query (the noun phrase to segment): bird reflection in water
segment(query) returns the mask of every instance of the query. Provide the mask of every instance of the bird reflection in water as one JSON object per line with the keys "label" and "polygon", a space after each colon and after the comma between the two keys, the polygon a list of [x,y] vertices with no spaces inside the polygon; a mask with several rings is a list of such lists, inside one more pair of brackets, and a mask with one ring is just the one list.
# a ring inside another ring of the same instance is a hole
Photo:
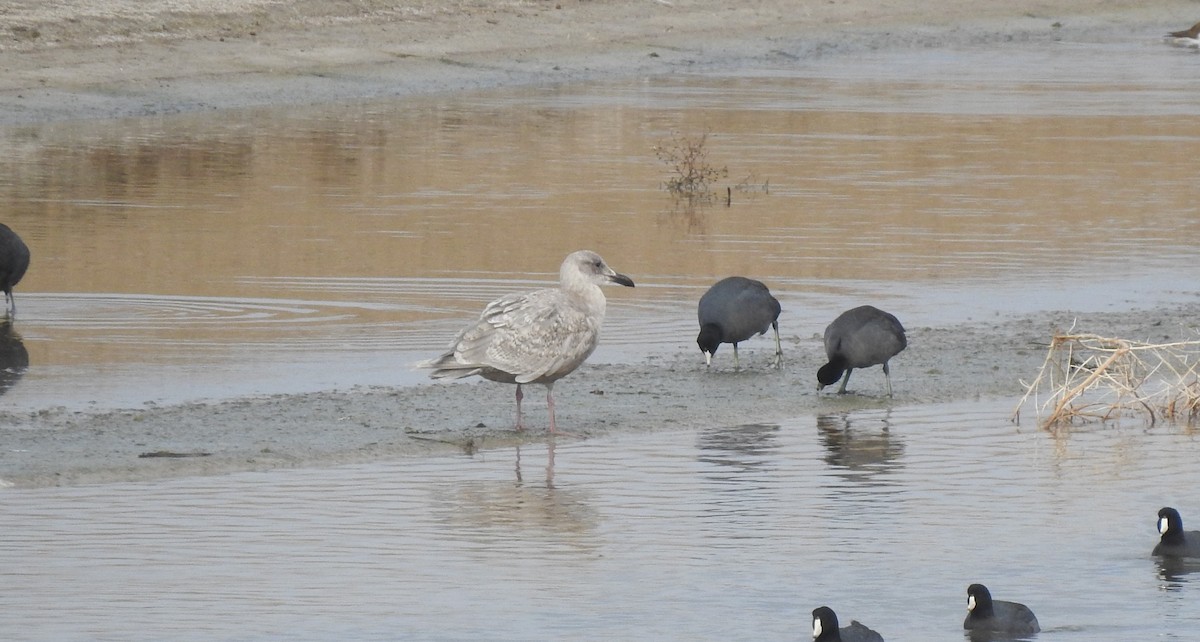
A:
{"label": "bird reflection in water", "polygon": [[732,528],[739,538],[763,536],[771,532],[770,523],[776,518],[782,494],[779,486],[785,483],[778,474],[779,424],[747,424],[738,426],[707,429],[699,434],[697,460],[704,465],[701,475],[706,484],[705,491],[697,502],[710,531],[706,533],[715,537],[727,537]]}
{"label": "bird reflection in water", "polygon": [[1181,591],[1193,578],[1187,577],[1200,571],[1200,558],[1195,558],[1171,556],[1154,556],[1158,578],[1162,582],[1161,589],[1168,591]]}
{"label": "bird reflection in water", "polygon": [[[554,486],[554,475],[555,441],[552,437],[547,443],[546,461],[545,472],[546,488],[551,490]],[[519,443],[515,448],[515,472],[517,483],[521,485],[524,481],[521,466],[521,447]]]}
{"label": "bird reflection in water", "polygon": [[774,424],[748,424],[739,426],[715,428],[703,431],[698,438],[699,462],[720,465],[725,472],[716,477],[724,476],[731,469],[738,473],[764,470],[771,467],[772,453],[779,448],[777,436],[781,426]]}
{"label": "bird reflection in water", "polygon": [[[514,479],[489,479],[467,480],[437,489],[434,498],[439,520],[458,537],[484,546],[484,551],[527,546],[532,540],[544,545],[582,553],[589,553],[599,546],[595,535],[599,517],[588,494],[581,488],[558,488],[554,482],[555,443],[551,438],[546,444],[545,477],[544,481],[529,473],[536,469],[525,459],[534,459],[538,446],[526,444],[525,448],[534,452],[522,453],[522,446],[515,446]],[[493,456],[504,451],[493,451]]]}
{"label": "bird reflection in water", "polygon": [[890,434],[890,409],[881,416],[877,413],[840,413],[817,415],[817,428],[827,452],[824,459],[831,467],[850,473],[843,476],[851,480],[869,480],[874,476],[898,467],[904,448],[903,443]]}
{"label": "bird reflection in water", "polygon": [[0,322],[0,394],[4,394],[20,380],[28,369],[29,363],[29,357],[28,352],[19,333],[14,328],[10,318]]}

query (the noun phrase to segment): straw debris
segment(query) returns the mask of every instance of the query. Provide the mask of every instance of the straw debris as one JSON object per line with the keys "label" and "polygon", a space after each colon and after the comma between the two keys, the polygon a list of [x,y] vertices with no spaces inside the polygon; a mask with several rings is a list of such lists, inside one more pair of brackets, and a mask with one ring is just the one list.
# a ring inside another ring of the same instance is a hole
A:
{"label": "straw debris", "polygon": [[1046,358],[1032,383],[1021,382],[1027,391],[1013,412],[1012,421],[1019,422],[1021,410],[1030,402],[1035,407],[1041,428],[1049,429],[1089,421],[1110,421],[1125,416],[1142,416],[1152,425],[1159,420],[1193,423],[1200,417],[1200,340],[1153,344],[1089,334],[1056,333],[1052,339]]}

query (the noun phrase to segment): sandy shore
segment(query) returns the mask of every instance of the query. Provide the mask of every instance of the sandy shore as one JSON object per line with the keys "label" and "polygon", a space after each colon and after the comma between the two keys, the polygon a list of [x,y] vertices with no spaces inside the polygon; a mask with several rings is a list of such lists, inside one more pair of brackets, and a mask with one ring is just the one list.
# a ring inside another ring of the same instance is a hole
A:
{"label": "sandy shore", "polygon": [[[931,47],[1108,35],[1126,28],[1187,27],[1200,13],[1194,2],[1166,2],[1149,10],[1139,1],[936,0],[886,4],[857,0],[802,3],[774,0],[721,3],[711,0],[402,1],[320,2],[181,0],[104,2],[17,0],[0,18],[0,126],[272,105],[335,102],[526,83],[555,83],[626,74],[665,74],[675,70],[745,65],[774,56],[814,59],[867,48]],[[0,415],[0,485],[23,487],[141,479],[348,462],[434,453],[465,452],[544,437],[544,405],[538,392],[529,395],[530,432],[512,432],[512,387],[482,382],[393,389],[374,389],[89,413],[62,410]],[[705,372],[698,351],[630,366],[587,364],[557,387],[560,425],[585,438],[615,432],[773,421],[806,413],[837,412],[856,407],[960,401],[985,396],[1021,396],[1020,379],[1034,374],[1052,330],[1070,326],[1076,315],[1064,312],[943,328],[910,328],[910,348],[894,362],[897,399],[817,396],[812,381],[822,353],[816,336],[791,342],[781,371]],[[1200,302],[1171,308],[1081,317],[1080,328],[1145,340],[1194,333]],[[855,374],[856,383],[876,390],[877,370]]]}
{"label": "sandy shore", "polygon": [[828,0],[800,3],[787,0],[417,0],[359,0],[355,2],[262,0],[13,0],[0,15],[0,125],[65,119],[122,117],[267,105],[317,103],[482,88],[499,85],[568,82],[616,74],[661,74],[712,66],[753,64],[753,60],[783,55],[792,59],[816,58],[865,48],[924,47],[1016,40],[1040,40],[1134,29],[1190,26],[1197,16],[1194,2],[1172,1],[1148,4],[1134,0],[936,0],[884,3],[867,0]]}
{"label": "sandy shore", "polygon": [[[102,412],[81,412],[58,409],[26,414],[1,413],[0,485],[24,487],[132,480],[358,462],[407,456],[464,453],[545,439],[546,411],[540,386],[531,387],[525,403],[530,430],[513,431],[513,386],[479,381],[394,388],[373,388]],[[840,396],[815,390],[815,372],[823,362],[823,349],[817,335],[784,343],[785,364],[777,371],[766,365],[769,340],[747,347],[748,368],[706,370],[698,350],[630,365],[586,364],[556,386],[558,424],[580,439],[608,434],[780,421],[797,416],[847,412],[852,409],[1011,398],[1015,407],[1024,390],[1020,380],[1035,377],[1053,331],[1070,329],[1149,341],[1192,339],[1200,329],[1200,301],[1160,309],[1078,315],[1064,312],[935,328],[909,328],[909,348],[891,362],[897,396],[890,400],[882,396],[882,376],[878,368],[856,372],[849,388],[865,393]],[[1032,408],[1026,408],[1018,430],[1038,430]]]}

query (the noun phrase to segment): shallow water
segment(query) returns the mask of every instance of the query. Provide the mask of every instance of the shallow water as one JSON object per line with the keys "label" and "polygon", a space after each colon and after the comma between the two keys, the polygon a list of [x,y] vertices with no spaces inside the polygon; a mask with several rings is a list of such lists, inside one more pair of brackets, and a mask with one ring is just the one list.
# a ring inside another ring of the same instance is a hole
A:
{"label": "shallow water", "polygon": [[[2,365],[24,373],[4,382],[0,408],[104,407],[425,381],[405,366],[436,352],[491,297],[551,281],[564,254],[584,246],[596,249],[640,286],[612,292],[605,340],[593,360],[640,362],[645,353],[694,350],[694,303],[707,285],[731,272],[765,279],[784,303],[783,333],[807,340],[843,309],[870,300],[917,327],[1028,311],[1129,309],[1195,297],[1198,188],[1192,153],[1200,131],[1191,79],[1197,57],[1146,37],[1122,42],[1027,44],[971,50],[904,51],[799,61],[781,55],[735,72],[524,89],[392,102],[0,129],[0,199],[6,219],[33,247],[34,264],[18,291],[17,335],[30,367],[22,371],[20,350],[3,351]],[[708,133],[709,163],[729,170],[716,189],[732,188],[733,206],[682,207],[659,188],[671,171],[654,156],[653,146]]]}
{"label": "shallow water", "polygon": [[1148,555],[1156,540],[1155,513],[1165,503],[1200,521],[1192,482],[1199,445],[1194,435],[1171,428],[1101,428],[1058,437],[1005,422],[1007,401],[838,412],[771,425],[729,426],[522,447],[466,456],[156,482],[6,491],[0,512],[6,533],[0,544],[0,628],[8,639],[424,639],[708,639],[807,640],[810,610],[824,603],[879,630],[889,640],[960,640],[966,585],[978,581],[1035,609],[1044,629],[1039,640],[1193,639],[1200,626],[1199,573],[1166,569]]}
{"label": "shallow water", "polygon": [[[0,334],[0,369],[0,409],[113,406],[425,381],[401,366],[434,353],[490,298],[549,282],[563,254],[580,247],[595,248],[639,287],[611,290],[605,341],[592,360],[643,363],[646,354],[694,351],[694,303],[712,280],[734,272],[764,279],[784,302],[784,337],[810,340],[839,310],[870,300],[917,327],[1046,310],[1127,310],[1196,298],[1194,148],[1200,129],[1192,77],[1197,57],[1147,39],[1103,44],[1017,45],[973,51],[915,51],[798,61],[781,58],[735,72],[344,106],[0,129],[0,204],[34,250],[34,266],[18,290],[17,335]],[[1001,599],[1020,599],[1040,614],[1043,640],[1191,639],[1200,624],[1194,569],[1164,569],[1150,557],[1157,508],[1176,504],[1194,529],[1195,436],[1169,427],[1095,428],[1057,437],[1004,422],[1015,399],[798,417],[778,425],[715,426],[442,458],[129,484],[5,491],[0,508],[0,628],[8,639],[806,639],[811,608],[825,603],[897,640],[960,639],[966,585],[981,580]],[[729,168],[732,206],[680,207],[658,187],[669,175],[651,150],[675,133],[708,136],[711,161]]]}

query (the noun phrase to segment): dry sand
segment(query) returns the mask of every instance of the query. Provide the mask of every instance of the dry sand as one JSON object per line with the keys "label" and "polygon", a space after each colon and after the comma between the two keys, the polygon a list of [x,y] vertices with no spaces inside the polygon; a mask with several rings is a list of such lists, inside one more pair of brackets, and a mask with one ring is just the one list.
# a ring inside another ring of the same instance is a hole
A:
{"label": "dry sand", "polygon": [[[869,48],[968,46],[974,43],[1101,37],[1124,29],[1186,28],[1200,13],[1195,2],[1172,2],[1056,0],[925,0],[921,2],[750,0],[730,2],[675,0],[362,0],[352,3],[323,0],[14,0],[0,14],[0,125],[225,109],[262,105],[313,104],[507,85],[579,81],[600,77],[746,65],[777,55],[804,61]],[[0,485],[33,486],[131,480],[466,451],[545,437],[542,431],[512,432],[512,387],[486,383],[343,391],[90,414],[63,410],[0,415]],[[797,415],[885,405],[962,401],[984,396],[1020,397],[1019,379],[1034,374],[1052,329],[1070,327],[1075,315],[1066,312],[941,328],[910,328],[910,348],[893,362],[897,398],[816,396],[813,376],[822,356],[818,337],[792,339],[783,369],[705,372],[698,350],[630,366],[587,364],[556,387],[560,424],[584,438],[614,432],[773,421]],[[1141,339],[1194,336],[1200,305],[1193,301],[1177,307],[1082,317],[1081,329]],[[878,392],[880,374],[877,369],[857,372],[850,387]],[[539,386],[532,388],[527,403],[532,426],[545,425]]]}
{"label": "dry sand", "polygon": [[1002,41],[1052,39],[1068,32],[1078,36],[1153,26],[1156,30],[1190,25],[1200,12],[1192,1],[1088,0],[931,0],[892,2],[869,0],[355,0],[9,0],[0,13],[0,124],[64,119],[133,116],[263,105],[318,103],[487,87],[505,84],[577,81],[612,74],[662,74],[684,69],[747,64],[764,57],[816,58],[866,48],[927,47]]}

